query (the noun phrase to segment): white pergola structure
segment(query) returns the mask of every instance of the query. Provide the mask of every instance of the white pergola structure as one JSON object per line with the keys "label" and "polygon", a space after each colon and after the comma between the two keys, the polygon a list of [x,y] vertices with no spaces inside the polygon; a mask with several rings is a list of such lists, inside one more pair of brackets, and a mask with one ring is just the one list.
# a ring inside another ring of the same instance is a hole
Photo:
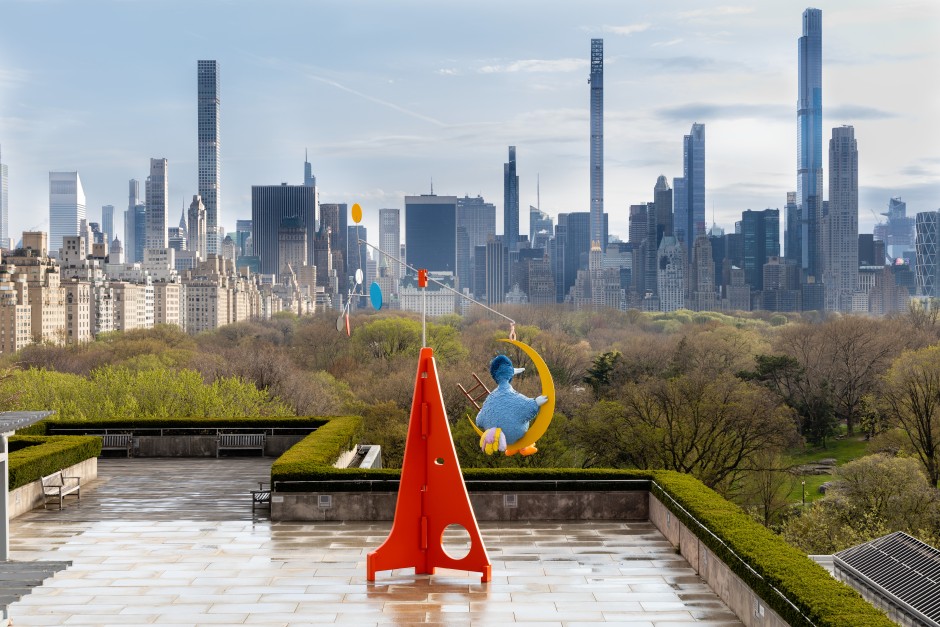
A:
{"label": "white pergola structure", "polygon": [[0,561],[7,561],[9,552],[9,465],[8,438],[17,430],[33,424],[51,415],[52,411],[42,411],[40,412],[6,412],[0,413],[0,484],[3,484],[0,488]]}

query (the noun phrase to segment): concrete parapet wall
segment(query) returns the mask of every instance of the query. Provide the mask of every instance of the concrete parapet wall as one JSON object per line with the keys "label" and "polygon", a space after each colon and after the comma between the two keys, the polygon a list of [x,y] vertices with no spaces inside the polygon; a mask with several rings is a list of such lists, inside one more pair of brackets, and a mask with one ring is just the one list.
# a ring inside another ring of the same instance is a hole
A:
{"label": "concrete parapet wall", "polygon": [[[601,491],[569,492],[565,491],[525,492],[470,492],[470,499],[478,521],[572,520],[649,520],[648,493],[644,491]],[[273,521],[385,521],[394,519],[397,492],[361,492],[303,493],[275,492],[271,500],[271,516]]]}
{"label": "concrete parapet wall", "polygon": [[736,574],[703,543],[654,496],[649,493],[649,519],[672,544],[677,547],[681,554],[721,599],[739,618],[748,627],[788,627],[787,623],[773,610]]}
{"label": "concrete parapet wall", "polygon": [[[9,492],[8,508],[9,518],[14,518],[35,508],[43,506],[43,493],[41,481],[37,480]],[[81,484],[83,488],[97,478],[97,458],[91,458],[63,469],[63,474],[67,476],[81,476]]]}

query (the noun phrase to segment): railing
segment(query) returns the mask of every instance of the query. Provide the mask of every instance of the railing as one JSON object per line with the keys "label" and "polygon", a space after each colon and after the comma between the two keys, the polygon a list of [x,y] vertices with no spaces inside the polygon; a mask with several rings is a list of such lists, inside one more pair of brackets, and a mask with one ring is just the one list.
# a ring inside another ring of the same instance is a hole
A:
{"label": "railing", "polygon": [[209,427],[205,428],[193,427],[180,427],[158,428],[154,427],[134,428],[94,429],[62,429],[50,424],[49,435],[93,435],[130,434],[134,436],[153,436],[157,437],[180,436],[218,436],[224,434],[261,434],[269,436],[290,435],[307,435],[315,431],[318,427],[270,427],[266,428],[252,427]]}

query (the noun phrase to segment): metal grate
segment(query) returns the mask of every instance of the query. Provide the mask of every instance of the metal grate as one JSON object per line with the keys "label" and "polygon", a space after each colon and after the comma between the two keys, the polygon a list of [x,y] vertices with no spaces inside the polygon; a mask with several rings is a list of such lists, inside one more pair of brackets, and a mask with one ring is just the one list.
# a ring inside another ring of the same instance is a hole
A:
{"label": "metal grate", "polygon": [[881,590],[886,597],[892,597],[929,619],[935,624],[940,624],[940,551],[902,532],[897,532],[835,554],[834,559],[837,566],[845,565]]}

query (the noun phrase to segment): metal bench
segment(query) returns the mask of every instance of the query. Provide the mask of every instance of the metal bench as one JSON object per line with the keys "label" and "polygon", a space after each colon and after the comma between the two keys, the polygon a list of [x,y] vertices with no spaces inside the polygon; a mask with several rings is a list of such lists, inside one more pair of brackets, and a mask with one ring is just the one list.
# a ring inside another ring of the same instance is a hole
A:
{"label": "metal bench", "polygon": [[216,454],[217,458],[222,450],[258,450],[262,455],[264,454],[265,434],[224,434],[219,434]]}
{"label": "metal bench", "polygon": [[65,496],[74,492],[80,501],[80,486],[81,478],[78,476],[64,476],[61,470],[50,475],[41,478],[44,500],[43,505],[45,509],[50,498],[58,498],[59,509],[61,510]]}
{"label": "metal bench", "polygon": [[117,434],[106,434],[102,435],[102,451],[121,450],[126,452],[127,457],[132,457],[133,439],[132,433],[119,433]]}
{"label": "metal bench", "polygon": [[271,497],[271,491],[270,484],[263,482],[259,482],[259,490],[251,490],[252,502],[252,511],[258,507],[262,507],[266,506],[270,509]]}

